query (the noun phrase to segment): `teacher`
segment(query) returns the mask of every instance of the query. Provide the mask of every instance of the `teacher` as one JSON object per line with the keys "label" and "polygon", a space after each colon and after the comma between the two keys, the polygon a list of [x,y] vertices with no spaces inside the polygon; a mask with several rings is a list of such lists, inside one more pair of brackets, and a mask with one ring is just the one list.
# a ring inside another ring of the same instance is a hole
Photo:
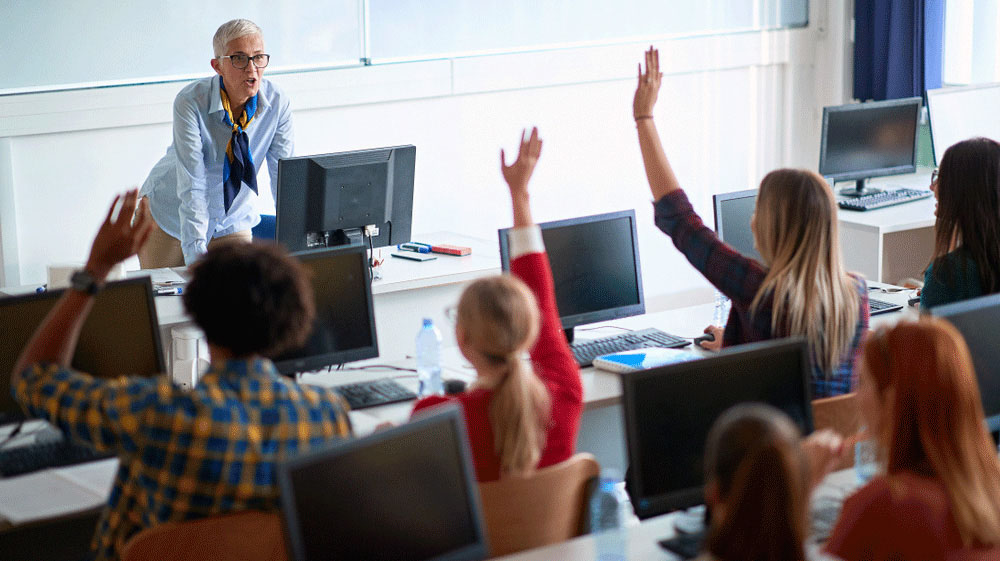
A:
{"label": "teacher", "polygon": [[270,57],[265,53],[262,30],[248,19],[235,19],[220,26],[213,39],[214,57],[210,64],[217,75],[195,81],[182,89],[174,100],[173,141],[166,154],[153,168],[139,193],[148,199],[148,208],[155,225],[148,242],[138,255],[142,269],[190,265],[212,245],[251,241],[251,229],[261,220],[257,208],[257,174],[260,164],[266,159],[270,175],[272,197],[277,185],[277,161],[291,155],[293,150],[293,129],[288,97],[273,84],[261,77]]}

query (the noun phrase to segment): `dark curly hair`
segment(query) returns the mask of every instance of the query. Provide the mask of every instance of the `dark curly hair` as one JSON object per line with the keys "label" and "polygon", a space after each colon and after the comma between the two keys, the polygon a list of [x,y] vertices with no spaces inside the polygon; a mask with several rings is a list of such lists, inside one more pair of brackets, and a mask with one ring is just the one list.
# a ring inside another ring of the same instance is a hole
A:
{"label": "dark curly hair", "polygon": [[192,277],[183,294],[184,307],[203,331],[208,342],[231,351],[234,357],[262,356],[271,357],[302,345],[311,330],[315,313],[313,294],[307,270],[278,244],[255,242],[246,244],[229,244],[209,249],[192,268]]}

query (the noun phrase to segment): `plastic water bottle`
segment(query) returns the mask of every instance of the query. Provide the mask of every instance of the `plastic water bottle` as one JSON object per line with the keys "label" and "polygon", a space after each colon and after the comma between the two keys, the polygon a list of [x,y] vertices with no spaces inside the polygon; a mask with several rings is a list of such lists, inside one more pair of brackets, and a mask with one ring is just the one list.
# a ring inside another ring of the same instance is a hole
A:
{"label": "plastic water bottle", "polygon": [[724,328],[728,320],[731,304],[731,300],[720,291],[716,289],[715,294],[713,321],[713,325]]}
{"label": "plastic water bottle", "polygon": [[624,528],[627,516],[626,507],[628,503],[623,487],[613,473],[605,471],[602,475],[600,482],[590,501],[590,532],[595,535],[596,557],[598,561],[625,561],[625,543]]}
{"label": "plastic water bottle", "polygon": [[862,485],[866,484],[873,478],[877,471],[878,467],[876,453],[875,442],[870,439],[868,440],[858,441],[855,445],[855,463],[854,468],[857,482]]}
{"label": "plastic water bottle", "polygon": [[419,389],[418,393],[420,397],[443,394],[443,387],[440,363],[440,351],[442,338],[440,332],[434,325],[432,320],[424,317],[422,327],[416,337],[416,352],[417,372],[419,383]]}

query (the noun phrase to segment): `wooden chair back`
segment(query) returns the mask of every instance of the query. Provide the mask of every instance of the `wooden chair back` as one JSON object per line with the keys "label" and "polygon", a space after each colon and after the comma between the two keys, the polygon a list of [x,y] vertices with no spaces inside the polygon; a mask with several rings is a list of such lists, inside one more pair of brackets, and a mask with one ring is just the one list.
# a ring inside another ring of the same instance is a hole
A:
{"label": "wooden chair back", "polygon": [[479,485],[485,523],[492,556],[499,556],[527,549],[560,542],[586,533],[588,504],[600,472],[599,465],[591,454],[578,453],[566,461],[541,469],[526,477],[509,477]]}
{"label": "wooden chair back", "polygon": [[[857,433],[860,428],[861,422],[855,392],[832,397],[814,400],[812,404],[815,430],[830,429],[845,437],[851,436]],[[854,454],[848,454],[835,469],[845,469],[854,466]]]}
{"label": "wooden chair back", "polygon": [[238,513],[215,516],[191,521],[166,523],[143,530],[131,538],[124,547],[122,553],[122,561],[179,561],[184,560],[201,561],[241,561],[245,560],[272,561],[288,561],[288,557],[281,519],[277,512],[247,511]]}

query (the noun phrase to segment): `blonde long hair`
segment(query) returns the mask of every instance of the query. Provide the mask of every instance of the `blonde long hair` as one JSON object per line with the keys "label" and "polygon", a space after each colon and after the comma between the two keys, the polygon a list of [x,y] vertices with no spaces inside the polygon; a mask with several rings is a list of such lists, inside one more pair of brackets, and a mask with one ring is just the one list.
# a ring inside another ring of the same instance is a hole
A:
{"label": "blonde long hair", "polygon": [[865,342],[861,359],[883,405],[879,433],[874,435],[885,458],[886,472],[891,477],[903,470],[941,479],[944,485],[959,534],[965,547],[1000,546],[1000,465],[996,447],[983,422],[984,415],[970,351],[958,330],[941,318],[925,317],[916,322],[904,322],[872,333]]}
{"label": "blonde long hair", "polygon": [[772,332],[779,336],[802,335],[808,340],[814,361],[828,377],[846,355],[854,339],[859,313],[859,296],[854,281],[844,270],[839,244],[835,200],[829,187],[821,177],[807,170],[781,169],[768,173],[761,182],[755,210],[755,241],[768,271],[763,283],[751,304],[750,312],[754,315],[766,297],[773,296]]}
{"label": "blonde long hair", "polygon": [[538,463],[544,446],[550,411],[550,400],[547,388],[535,373],[525,354],[537,339],[540,321],[536,300],[529,289],[522,281],[510,276],[496,276],[475,281],[466,288],[460,299],[457,312],[457,328],[462,334],[467,352],[474,352],[497,368],[503,374],[488,378],[481,375],[472,387],[492,389],[489,415],[493,430],[495,450],[500,460],[501,475],[525,475],[534,470]]}

